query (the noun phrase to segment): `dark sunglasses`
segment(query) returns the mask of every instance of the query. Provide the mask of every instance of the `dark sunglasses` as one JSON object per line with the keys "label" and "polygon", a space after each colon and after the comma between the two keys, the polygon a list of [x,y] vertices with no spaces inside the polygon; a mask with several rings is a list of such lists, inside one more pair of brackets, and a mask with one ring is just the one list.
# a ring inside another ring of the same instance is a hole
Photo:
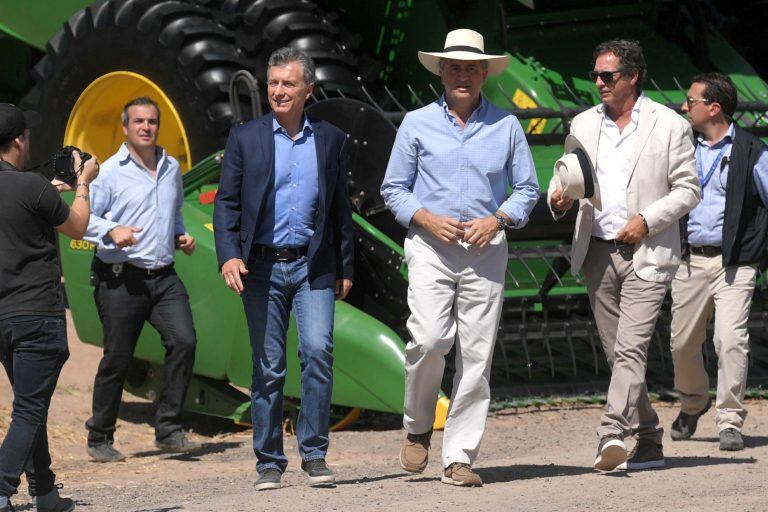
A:
{"label": "dark sunglasses", "polygon": [[614,71],[604,71],[600,72],[592,71],[589,72],[589,77],[592,82],[596,82],[598,76],[604,84],[612,84],[615,80],[614,76],[618,74],[622,74],[626,70],[621,69]]}

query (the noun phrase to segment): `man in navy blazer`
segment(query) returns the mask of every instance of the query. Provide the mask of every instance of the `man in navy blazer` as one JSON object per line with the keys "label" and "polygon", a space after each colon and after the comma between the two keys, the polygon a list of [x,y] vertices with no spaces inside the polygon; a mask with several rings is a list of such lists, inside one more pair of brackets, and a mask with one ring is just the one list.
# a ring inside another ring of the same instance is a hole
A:
{"label": "man in navy blazer", "polygon": [[254,451],[257,458],[257,490],[278,488],[287,464],[282,441],[283,387],[286,371],[285,344],[290,312],[294,313],[298,330],[302,375],[301,408],[296,429],[303,469],[308,475],[310,485],[333,484],[335,477],[325,462],[329,441],[328,431],[332,384],[334,299],[344,299],[352,286],[353,236],[351,213],[345,186],[346,134],[327,122],[309,120],[302,110],[313,89],[314,65],[306,54],[288,47],[275,50],[268,62],[268,97],[273,113],[230,129],[213,216],[218,264],[227,286],[242,297],[253,351],[253,377],[251,391]]}

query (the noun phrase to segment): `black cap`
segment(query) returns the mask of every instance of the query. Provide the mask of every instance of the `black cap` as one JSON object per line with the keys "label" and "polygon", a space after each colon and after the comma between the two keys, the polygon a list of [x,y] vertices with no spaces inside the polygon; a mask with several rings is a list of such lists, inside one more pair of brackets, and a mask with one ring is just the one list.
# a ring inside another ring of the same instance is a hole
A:
{"label": "black cap", "polygon": [[25,129],[37,126],[40,122],[40,117],[38,113],[33,111],[23,111],[14,105],[6,103],[0,103],[0,144],[6,144],[15,139],[24,133]]}

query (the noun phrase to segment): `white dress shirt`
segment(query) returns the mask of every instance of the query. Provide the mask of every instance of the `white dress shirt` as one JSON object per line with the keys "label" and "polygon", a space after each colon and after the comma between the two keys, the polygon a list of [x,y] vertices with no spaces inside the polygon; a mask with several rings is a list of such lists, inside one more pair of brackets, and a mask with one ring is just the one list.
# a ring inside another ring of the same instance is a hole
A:
{"label": "white dress shirt", "polygon": [[591,235],[608,240],[616,239],[618,232],[628,223],[626,199],[628,181],[629,163],[636,138],[641,106],[646,97],[641,93],[633,107],[630,121],[621,133],[616,123],[605,113],[605,105],[600,105],[598,109],[603,114],[603,118],[598,142],[595,165],[597,177],[600,187],[602,210],[595,210]]}

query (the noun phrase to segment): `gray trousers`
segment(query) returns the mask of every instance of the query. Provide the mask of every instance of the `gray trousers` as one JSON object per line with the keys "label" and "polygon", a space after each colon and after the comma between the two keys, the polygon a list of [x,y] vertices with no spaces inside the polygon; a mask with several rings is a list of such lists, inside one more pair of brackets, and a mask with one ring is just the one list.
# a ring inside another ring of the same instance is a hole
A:
{"label": "gray trousers", "polygon": [[606,403],[597,432],[599,437],[614,434],[624,437],[636,434],[661,444],[663,433],[658,417],[651,405],[646,384],[647,353],[661,305],[666,292],[666,283],[649,282],[639,278],[633,268],[632,258],[633,246],[617,248],[611,243],[598,242],[591,240],[583,267],[589,298],[604,351],[612,371]]}

